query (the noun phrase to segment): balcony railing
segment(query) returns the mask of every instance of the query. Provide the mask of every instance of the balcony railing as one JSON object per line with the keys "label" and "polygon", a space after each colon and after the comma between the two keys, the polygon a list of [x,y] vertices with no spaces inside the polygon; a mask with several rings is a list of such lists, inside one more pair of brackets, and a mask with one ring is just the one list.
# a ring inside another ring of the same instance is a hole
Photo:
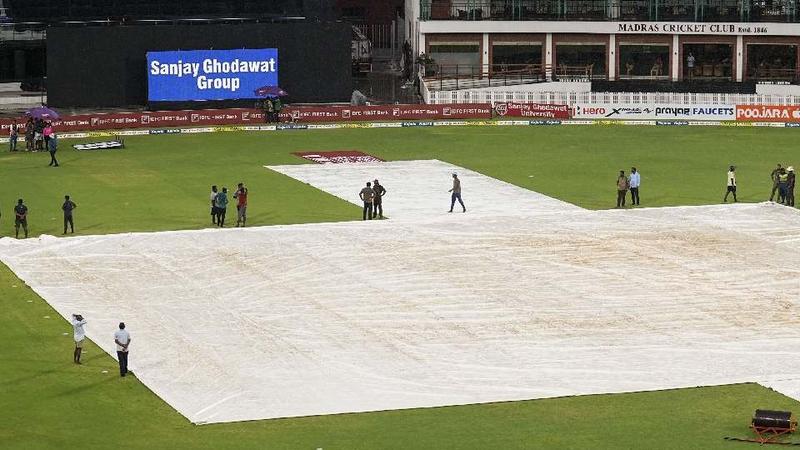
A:
{"label": "balcony railing", "polygon": [[491,20],[516,21],[574,21],[583,20],[606,21],[632,21],[636,20],[655,21],[728,22],[798,22],[797,10],[800,0],[420,0],[421,20],[461,20],[468,21]]}

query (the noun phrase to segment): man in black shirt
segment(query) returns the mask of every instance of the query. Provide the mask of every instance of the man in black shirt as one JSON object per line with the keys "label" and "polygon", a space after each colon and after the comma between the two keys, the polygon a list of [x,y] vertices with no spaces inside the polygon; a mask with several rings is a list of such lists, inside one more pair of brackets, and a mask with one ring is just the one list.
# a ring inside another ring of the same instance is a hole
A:
{"label": "man in black shirt", "polygon": [[65,194],[65,200],[62,206],[62,208],[64,215],[64,229],[63,234],[67,234],[68,224],[71,230],[74,235],[73,210],[78,207],[74,202],[70,200],[70,196]]}
{"label": "man in black shirt", "polygon": [[25,238],[29,237],[28,236],[28,232],[27,219],[28,208],[23,203],[23,199],[18,199],[18,204],[14,207],[15,217],[15,235],[17,239],[19,236],[19,229],[21,225],[24,230]]}

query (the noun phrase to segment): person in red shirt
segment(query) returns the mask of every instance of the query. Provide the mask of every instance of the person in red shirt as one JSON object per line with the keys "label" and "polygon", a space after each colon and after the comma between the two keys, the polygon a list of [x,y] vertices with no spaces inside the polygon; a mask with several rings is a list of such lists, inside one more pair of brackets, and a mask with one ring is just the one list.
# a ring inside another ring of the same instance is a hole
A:
{"label": "person in red shirt", "polygon": [[239,183],[237,191],[235,192],[233,196],[237,201],[237,218],[236,227],[240,226],[244,227],[246,220],[246,214],[248,195],[248,190],[243,183]]}

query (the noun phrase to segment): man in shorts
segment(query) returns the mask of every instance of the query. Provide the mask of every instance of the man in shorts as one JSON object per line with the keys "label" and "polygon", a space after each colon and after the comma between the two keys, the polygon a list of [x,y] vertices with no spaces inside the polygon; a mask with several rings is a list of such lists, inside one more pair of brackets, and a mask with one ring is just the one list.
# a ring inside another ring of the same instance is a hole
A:
{"label": "man in shorts", "polygon": [[85,337],[85,332],[84,327],[86,324],[86,320],[79,314],[73,314],[71,323],[73,327],[74,331],[74,339],[75,343],[74,356],[74,364],[81,364],[80,360],[81,356],[82,349]]}
{"label": "man in shorts", "polygon": [[735,172],[735,166],[731,165],[727,174],[727,190],[723,201],[727,203],[728,195],[733,193],[734,202],[737,202],[737,186]]}
{"label": "man in shorts", "polygon": [[15,232],[16,238],[19,238],[19,230],[20,226],[23,228],[25,237],[26,239],[28,236],[28,227],[27,220],[28,208],[24,204],[22,199],[18,199],[18,204],[14,207],[15,217]]}
{"label": "man in shorts", "polygon": [[237,219],[236,226],[239,227],[240,223],[243,228],[246,222],[246,215],[248,196],[248,190],[243,183],[239,183],[236,191],[233,196],[237,201]]}

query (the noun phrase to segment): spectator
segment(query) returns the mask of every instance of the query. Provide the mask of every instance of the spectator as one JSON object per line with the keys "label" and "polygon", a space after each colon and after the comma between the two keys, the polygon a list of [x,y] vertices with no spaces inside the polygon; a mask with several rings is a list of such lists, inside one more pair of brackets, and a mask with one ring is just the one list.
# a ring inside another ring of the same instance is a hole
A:
{"label": "spectator", "polygon": [[273,110],[274,108],[274,122],[279,124],[280,120],[280,114],[283,108],[283,106],[282,102],[280,98],[276,98],[274,101]]}
{"label": "spectator", "polygon": [[620,208],[625,206],[626,197],[629,186],[628,178],[627,179],[623,170],[620,169],[618,178],[616,184],[618,193],[617,198],[617,204],[616,208]]}
{"label": "spectator", "polygon": [[731,165],[727,174],[727,190],[723,201],[726,202],[729,194],[733,194],[734,202],[737,202],[737,186],[735,172],[735,166]]}
{"label": "spectator", "polygon": [[272,123],[273,121],[273,117],[274,107],[273,103],[271,99],[266,99],[264,102],[264,110],[265,122],[268,123]]}
{"label": "spectator", "polygon": [[48,122],[44,124],[43,132],[42,132],[44,140],[45,147],[49,152],[50,145],[50,141],[54,131],[52,126],[50,122]]}
{"label": "spectator", "polygon": [[62,209],[64,216],[64,223],[63,234],[67,234],[68,225],[73,235],[74,233],[74,229],[73,212],[77,205],[71,200],[69,195],[65,195],[65,200],[62,205]]}
{"label": "spectator", "polygon": [[11,125],[9,133],[9,137],[10,151],[12,152],[16,152],[17,150],[18,131],[18,127],[16,123],[15,123]]}
{"label": "spectator", "polygon": [[56,158],[57,146],[57,138],[54,133],[50,135],[47,141],[48,148],[47,148],[50,154],[51,160],[49,166],[55,167],[59,167],[59,164]]}
{"label": "spectator", "polygon": [[692,81],[693,79],[694,70],[695,66],[695,58],[692,52],[690,51],[686,59],[687,63],[688,75],[689,81]]}
{"label": "spectator", "polygon": [[25,129],[26,151],[35,151],[35,124],[33,118],[29,117],[25,125]]}

